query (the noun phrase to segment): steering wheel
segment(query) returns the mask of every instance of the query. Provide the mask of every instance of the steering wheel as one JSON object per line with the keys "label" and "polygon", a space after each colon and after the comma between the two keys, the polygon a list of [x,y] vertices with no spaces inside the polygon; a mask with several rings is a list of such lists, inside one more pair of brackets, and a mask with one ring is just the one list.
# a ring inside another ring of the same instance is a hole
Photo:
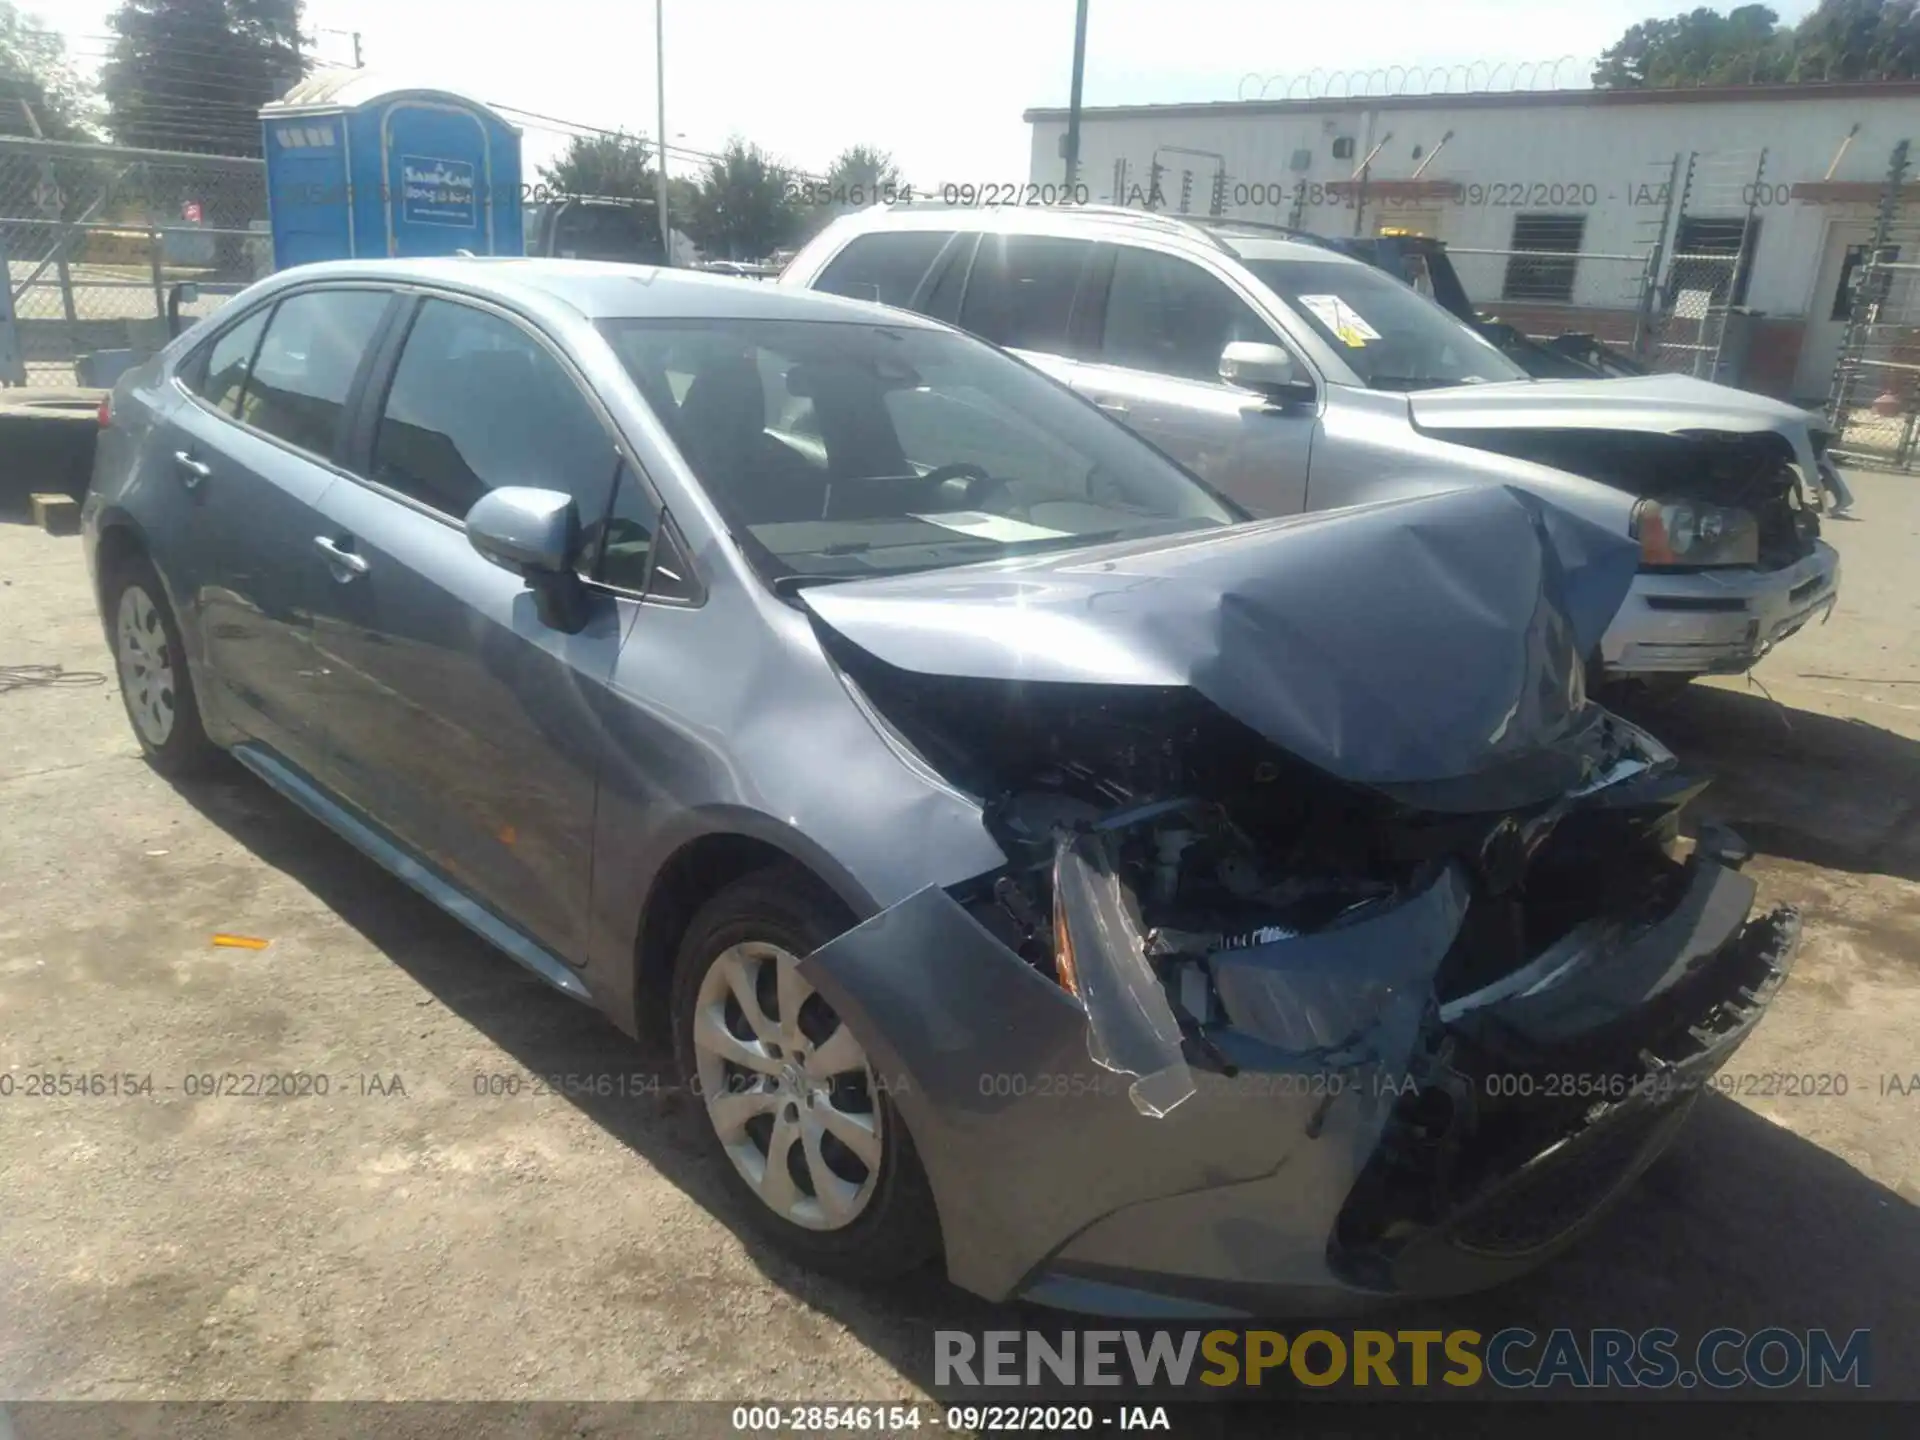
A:
{"label": "steering wheel", "polygon": [[931,488],[937,488],[952,480],[963,479],[968,481],[967,490],[970,497],[975,485],[990,481],[991,477],[982,467],[968,462],[958,462],[941,466],[919,477],[920,482]]}
{"label": "steering wheel", "polygon": [[1007,482],[995,478],[979,466],[966,461],[939,467],[920,478],[935,488],[940,488],[955,480],[965,479],[964,503],[969,510],[994,511],[997,503],[1001,514],[1011,510],[1012,491]]}

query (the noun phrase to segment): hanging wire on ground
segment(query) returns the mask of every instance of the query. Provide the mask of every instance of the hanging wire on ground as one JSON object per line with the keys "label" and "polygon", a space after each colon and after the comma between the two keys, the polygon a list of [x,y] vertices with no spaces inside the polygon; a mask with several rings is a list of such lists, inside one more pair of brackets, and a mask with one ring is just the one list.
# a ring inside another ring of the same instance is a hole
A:
{"label": "hanging wire on ground", "polygon": [[61,665],[0,665],[0,694],[31,688],[85,687],[104,684],[107,678],[103,673],[91,671],[68,671]]}
{"label": "hanging wire on ground", "polygon": [[1745,679],[1749,688],[1757,688],[1770,704],[1786,730],[1793,732],[1793,726],[1787,712],[1787,707],[1774,697],[1764,684],[1750,670],[1745,673]]}

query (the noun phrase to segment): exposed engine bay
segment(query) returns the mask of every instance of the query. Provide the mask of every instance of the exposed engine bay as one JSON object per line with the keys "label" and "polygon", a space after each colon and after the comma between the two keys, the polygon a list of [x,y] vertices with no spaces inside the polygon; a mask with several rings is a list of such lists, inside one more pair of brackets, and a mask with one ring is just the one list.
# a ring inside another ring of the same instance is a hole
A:
{"label": "exposed engine bay", "polygon": [[[1443,1002],[1517,969],[1596,914],[1658,913],[1681,864],[1670,857],[1681,808],[1703,785],[1673,773],[1671,756],[1636,728],[1594,705],[1562,748],[1578,779],[1559,798],[1508,812],[1454,812],[1417,808],[1387,792],[1331,778],[1300,762],[1187,689],[1006,683],[911,674],[850,651],[841,657],[878,711],[932,768],[983,800],[984,821],[1012,863],[967,903],[977,919],[1049,978],[1061,981],[1056,889],[1064,853],[1111,875],[1139,944],[1200,1027],[1226,1019],[1194,979],[1179,980],[1182,964],[1352,924],[1422,887],[1440,865],[1457,861],[1472,877],[1471,940],[1450,957],[1436,990]],[[1325,1036],[1317,1048],[1336,1049],[1341,1036]]]}
{"label": "exposed engine bay", "polygon": [[1588,429],[1450,429],[1440,433],[1449,441],[1563,470],[1651,500],[1666,502],[1689,500],[1751,514],[1758,525],[1758,566],[1766,571],[1787,568],[1810,555],[1820,534],[1815,477],[1802,476],[1789,441],[1779,433],[1698,431],[1674,433]]}

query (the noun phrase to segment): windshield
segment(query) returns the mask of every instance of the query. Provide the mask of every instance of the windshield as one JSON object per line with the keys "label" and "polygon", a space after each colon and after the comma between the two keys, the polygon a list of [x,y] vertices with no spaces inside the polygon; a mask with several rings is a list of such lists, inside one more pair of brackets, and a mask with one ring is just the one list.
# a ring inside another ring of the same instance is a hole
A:
{"label": "windshield", "polygon": [[1245,517],[1157,452],[1050,379],[979,342],[947,332],[884,324],[804,321],[612,319],[599,326],[754,562],[770,580],[792,577],[844,578],[969,563],[1005,555],[1233,523]]}
{"label": "windshield", "polygon": [[1525,380],[1530,377],[1469,326],[1403,283],[1366,265],[1336,261],[1249,259],[1242,264],[1276,294],[1337,352],[1370,389],[1413,390],[1478,383]]}

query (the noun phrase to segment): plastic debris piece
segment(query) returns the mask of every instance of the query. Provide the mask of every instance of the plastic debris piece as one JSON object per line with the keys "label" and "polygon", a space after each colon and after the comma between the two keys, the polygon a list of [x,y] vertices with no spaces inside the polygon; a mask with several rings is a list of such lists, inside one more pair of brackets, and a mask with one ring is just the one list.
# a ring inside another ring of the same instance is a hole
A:
{"label": "plastic debris piece", "polygon": [[236,934],[218,933],[213,936],[212,942],[215,947],[241,949],[257,951],[267,949],[272,942],[266,939]]}

